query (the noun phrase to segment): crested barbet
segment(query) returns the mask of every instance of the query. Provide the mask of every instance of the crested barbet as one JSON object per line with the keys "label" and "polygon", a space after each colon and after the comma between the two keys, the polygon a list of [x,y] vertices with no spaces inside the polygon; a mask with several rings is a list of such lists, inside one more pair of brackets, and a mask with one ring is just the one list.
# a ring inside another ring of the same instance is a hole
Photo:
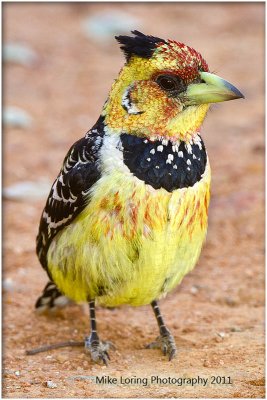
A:
{"label": "crested barbet", "polygon": [[133,36],[116,36],[126,57],[126,62],[113,84],[100,116],[95,125],[71,147],[65,158],[61,169],[52,187],[42,214],[37,239],[37,255],[50,280],[35,305],[41,311],[63,305],[66,299],[89,304],[91,331],[85,339],[85,348],[94,361],[107,363],[109,343],[100,340],[96,329],[95,302],[101,306],[114,307],[125,304],[136,306],[151,304],[159,327],[159,337],[147,348],[159,347],[170,360],[177,354],[175,340],[166,326],[160,313],[158,300],[178,285],[186,274],[193,269],[198,259],[206,236],[210,193],[210,165],[200,129],[211,104],[244,97],[239,90],[223,79],[209,72],[208,65],[198,52],[183,43],[147,35],[133,30]]}

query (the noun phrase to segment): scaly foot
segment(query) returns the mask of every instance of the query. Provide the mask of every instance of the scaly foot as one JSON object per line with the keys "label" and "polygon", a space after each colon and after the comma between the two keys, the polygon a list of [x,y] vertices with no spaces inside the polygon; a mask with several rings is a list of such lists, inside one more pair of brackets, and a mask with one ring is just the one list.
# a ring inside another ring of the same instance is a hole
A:
{"label": "scaly foot", "polygon": [[156,349],[161,349],[164,355],[168,355],[169,357],[169,361],[170,361],[176,356],[177,352],[175,341],[172,335],[168,332],[163,335],[160,335],[155,341],[145,347],[151,349],[158,348]]}
{"label": "scaly foot", "polygon": [[102,362],[107,366],[110,359],[108,352],[109,349],[115,349],[114,345],[110,342],[106,341],[100,341],[98,337],[94,337],[90,336],[85,338],[85,348],[86,352],[90,353],[91,357],[94,362]]}

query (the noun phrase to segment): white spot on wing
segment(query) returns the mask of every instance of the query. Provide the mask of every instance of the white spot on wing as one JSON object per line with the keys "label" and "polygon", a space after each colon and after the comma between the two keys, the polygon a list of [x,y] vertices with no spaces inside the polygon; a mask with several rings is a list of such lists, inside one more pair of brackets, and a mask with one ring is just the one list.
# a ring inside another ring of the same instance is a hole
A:
{"label": "white spot on wing", "polygon": [[63,201],[65,203],[74,203],[77,199],[77,197],[72,194],[70,190],[70,196],[69,198],[65,198],[62,194],[62,198],[61,196],[59,196],[57,188],[57,184],[59,180],[59,178],[54,184],[52,188],[53,192],[52,197],[52,199],[59,201]]}
{"label": "white spot on wing", "polygon": [[43,215],[43,217],[46,221],[49,226],[50,229],[55,229],[64,224],[71,219],[73,214],[71,214],[67,217],[57,222],[52,222],[51,218],[44,210]]}
{"label": "white spot on wing", "polygon": [[58,195],[57,186],[57,182],[56,180],[52,188],[53,192],[52,197],[54,200],[63,201],[61,200],[65,201]]}
{"label": "white spot on wing", "polygon": [[61,173],[59,177],[58,176],[58,181],[63,185],[61,186],[65,186],[65,184],[63,180],[63,176]]}

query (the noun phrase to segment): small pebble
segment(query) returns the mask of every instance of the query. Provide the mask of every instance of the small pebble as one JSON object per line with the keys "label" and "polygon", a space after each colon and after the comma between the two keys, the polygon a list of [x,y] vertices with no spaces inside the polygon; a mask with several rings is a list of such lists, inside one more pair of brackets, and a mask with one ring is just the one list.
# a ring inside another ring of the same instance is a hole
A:
{"label": "small pebble", "polygon": [[93,35],[95,39],[104,43],[112,37],[116,35],[128,32],[136,27],[139,21],[130,14],[124,12],[118,11],[112,12],[108,11],[102,11],[91,16],[85,19],[82,24],[83,31],[84,31],[87,37],[91,39]]}
{"label": "small pebble", "polygon": [[30,66],[34,65],[37,61],[38,58],[36,53],[29,46],[19,43],[11,42],[3,45],[3,61],[5,62],[9,62],[18,64],[26,66]]}
{"label": "small pebble", "polygon": [[14,106],[8,106],[3,109],[3,125],[8,127],[19,128],[29,128],[32,124],[32,117],[24,110]]}
{"label": "small pebble", "polygon": [[226,297],[225,300],[225,302],[228,306],[233,307],[237,305],[238,304],[237,300],[231,297]]}
{"label": "small pebble", "polygon": [[15,375],[18,376],[20,376],[20,371],[15,371]]}
{"label": "small pebble", "polygon": [[57,388],[57,384],[50,380],[46,382],[46,384],[47,388],[48,388],[52,389]]}
{"label": "small pebble", "polygon": [[190,288],[190,292],[194,295],[198,293],[199,291],[198,287],[194,286],[193,286]]}
{"label": "small pebble", "polygon": [[3,189],[3,195],[6,199],[22,201],[27,200],[33,200],[37,199],[42,198],[48,195],[52,183],[41,182],[35,181],[37,182],[23,181],[25,182],[20,182],[7,187]]}
{"label": "small pebble", "polygon": [[14,280],[13,282],[12,278],[5,278],[3,281],[3,289],[7,291],[14,291],[15,287]]}
{"label": "small pebble", "polygon": [[230,331],[233,332],[242,332],[242,329],[239,327],[231,327]]}
{"label": "small pebble", "polygon": [[219,332],[218,335],[219,336],[223,339],[228,335],[224,332]]}
{"label": "small pebble", "polygon": [[209,360],[204,360],[203,365],[205,367],[211,367],[211,364]]}

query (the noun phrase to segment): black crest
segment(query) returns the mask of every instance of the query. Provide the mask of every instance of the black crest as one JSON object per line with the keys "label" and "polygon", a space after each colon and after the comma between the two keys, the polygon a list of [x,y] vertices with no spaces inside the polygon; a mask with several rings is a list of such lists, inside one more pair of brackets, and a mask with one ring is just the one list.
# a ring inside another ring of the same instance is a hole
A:
{"label": "black crest", "polygon": [[164,39],[144,34],[136,30],[132,31],[133,37],[129,36],[115,36],[116,40],[122,45],[121,47],[126,57],[127,63],[133,54],[134,55],[145,58],[149,58],[152,56],[157,44],[162,43],[162,44],[167,42]]}

